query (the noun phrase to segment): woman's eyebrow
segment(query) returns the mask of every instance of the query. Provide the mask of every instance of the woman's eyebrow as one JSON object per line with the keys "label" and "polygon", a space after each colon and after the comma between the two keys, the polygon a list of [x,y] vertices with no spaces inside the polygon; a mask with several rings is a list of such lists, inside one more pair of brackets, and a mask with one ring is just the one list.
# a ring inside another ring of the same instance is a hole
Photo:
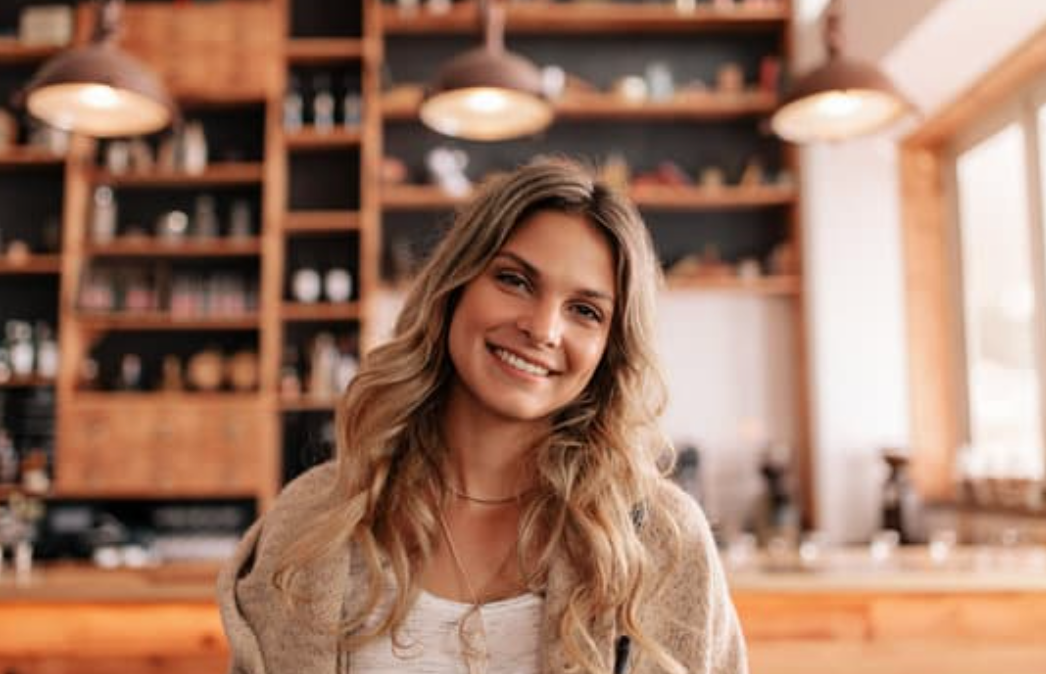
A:
{"label": "woman's eyebrow", "polygon": [[[521,256],[511,251],[500,251],[496,257],[504,257],[513,261],[522,267],[527,274],[536,279],[540,279],[541,273],[538,268]],[[606,292],[600,290],[583,288],[577,291],[577,293],[587,298],[606,301],[612,304],[614,300],[612,295]]]}

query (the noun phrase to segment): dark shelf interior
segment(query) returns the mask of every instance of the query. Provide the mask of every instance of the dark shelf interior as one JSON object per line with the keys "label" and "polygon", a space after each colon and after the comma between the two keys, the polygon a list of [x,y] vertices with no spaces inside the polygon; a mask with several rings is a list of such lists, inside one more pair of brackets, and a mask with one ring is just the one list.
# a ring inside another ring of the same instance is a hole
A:
{"label": "dark shelf interior", "polygon": [[358,149],[296,153],[289,157],[289,210],[355,210],[359,208],[359,181],[360,162]]}

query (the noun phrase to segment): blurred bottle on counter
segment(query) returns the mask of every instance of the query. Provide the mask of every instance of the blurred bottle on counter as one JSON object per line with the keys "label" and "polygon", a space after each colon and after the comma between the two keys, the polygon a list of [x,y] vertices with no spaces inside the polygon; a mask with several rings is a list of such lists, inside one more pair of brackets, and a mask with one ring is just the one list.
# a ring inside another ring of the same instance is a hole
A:
{"label": "blurred bottle on counter", "polygon": [[896,448],[885,448],[882,453],[882,457],[888,468],[888,474],[882,486],[881,503],[881,529],[897,531],[900,544],[912,544],[921,540],[921,504],[908,475],[909,459],[904,452]]}
{"label": "blurred bottle on counter", "polygon": [[765,544],[775,540],[789,542],[797,545],[800,526],[799,512],[792,493],[791,481],[790,450],[783,445],[771,445],[764,453],[760,466],[760,472],[763,482],[763,488],[756,506],[754,516],[754,528],[761,542]]}

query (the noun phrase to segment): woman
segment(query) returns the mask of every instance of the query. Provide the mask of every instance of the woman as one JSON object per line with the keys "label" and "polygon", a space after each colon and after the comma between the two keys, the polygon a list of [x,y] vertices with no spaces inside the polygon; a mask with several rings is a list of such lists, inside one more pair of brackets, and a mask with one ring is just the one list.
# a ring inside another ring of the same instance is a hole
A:
{"label": "woman", "polygon": [[581,168],[565,161],[543,160],[488,182],[457,220],[414,283],[390,341],[370,352],[338,408],[339,456],[289,484],[271,511],[251,528],[219,582],[221,608],[233,655],[232,671],[253,674],[370,674],[382,672],[559,673],[745,672],[744,645],[706,522],[694,502],[661,475],[669,447],[656,428],[664,391],[653,352],[653,312],[660,273],[647,232],[635,209]]}

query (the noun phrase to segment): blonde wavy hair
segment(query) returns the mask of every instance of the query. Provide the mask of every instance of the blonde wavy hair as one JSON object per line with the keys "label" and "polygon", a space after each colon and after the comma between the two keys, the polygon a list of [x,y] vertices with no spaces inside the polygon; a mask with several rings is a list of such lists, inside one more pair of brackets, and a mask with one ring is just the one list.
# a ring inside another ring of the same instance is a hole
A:
{"label": "blonde wavy hair", "polygon": [[[592,630],[612,615],[620,632],[670,672],[686,672],[662,646],[644,634],[637,622],[641,603],[656,591],[654,563],[641,543],[634,518],[638,508],[660,509],[653,486],[672,450],[656,424],[665,402],[665,389],[654,350],[654,310],[661,274],[646,227],[631,203],[598,181],[591,170],[563,159],[542,159],[484,182],[475,198],[461,212],[411,287],[390,340],[367,354],[359,372],[340,401],[336,413],[338,440],[336,497],[333,504],[281,561],[273,582],[292,603],[294,576],[314,559],[350,544],[365,561],[368,583],[361,613],[344,617],[337,627],[341,646],[349,651],[386,634],[400,647],[399,628],[418,593],[417,576],[440,542],[438,511],[445,493],[441,470],[447,450],[440,432],[441,409],[454,372],[447,348],[448,329],[461,289],[483,272],[519,224],[535,212],[549,209],[582,215],[608,238],[616,261],[616,303],[605,353],[589,384],[577,399],[553,415],[550,438],[534,450],[533,463],[538,485],[524,501],[519,530],[519,561],[529,589],[541,592],[553,559],[563,555],[580,581],[572,588],[557,631],[571,672],[609,674],[613,665],[597,647]],[[388,571],[396,578],[391,602],[383,609]]]}

